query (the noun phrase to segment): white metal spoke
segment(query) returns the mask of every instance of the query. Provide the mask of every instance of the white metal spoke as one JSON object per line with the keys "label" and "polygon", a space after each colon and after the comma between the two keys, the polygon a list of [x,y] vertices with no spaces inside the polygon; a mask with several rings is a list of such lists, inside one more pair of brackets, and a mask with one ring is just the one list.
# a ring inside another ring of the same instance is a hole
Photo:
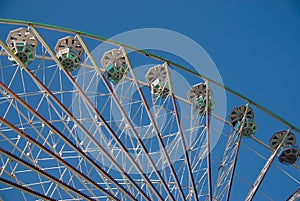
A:
{"label": "white metal spoke", "polygon": [[290,131],[288,130],[282,140],[278,147],[274,150],[272,154],[267,161],[262,169],[262,170],[257,177],[245,200],[250,201],[252,200],[261,184],[267,172],[271,165],[284,142],[285,139]]}

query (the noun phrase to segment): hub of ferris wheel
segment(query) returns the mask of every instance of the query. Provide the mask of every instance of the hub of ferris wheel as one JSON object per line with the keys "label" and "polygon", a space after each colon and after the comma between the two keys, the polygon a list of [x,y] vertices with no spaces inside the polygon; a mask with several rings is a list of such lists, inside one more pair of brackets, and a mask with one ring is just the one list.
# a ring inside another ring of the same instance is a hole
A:
{"label": "hub of ferris wheel", "polygon": [[75,38],[71,36],[67,36],[58,40],[58,41],[55,48],[56,54],[56,56],[61,63],[64,68],[69,71],[73,71],[77,69],[81,63],[81,58],[84,51],[78,39]]}
{"label": "hub of ferris wheel", "polygon": [[[214,107],[214,103],[211,97],[212,97],[212,93],[210,88],[209,86],[207,90],[207,85],[204,83],[200,83],[193,85],[189,91],[188,92],[187,96],[190,102],[193,106],[193,111],[201,115],[205,115],[206,108],[207,106],[207,102],[209,102],[208,109],[210,113],[212,111]],[[207,96],[207,92],[208,90],[208,94]]]}
{"label": "hub of ferris wheel", "polygon": [[[28,65],[35,59],[36,49],[38,45],[38,41],[34,35],[31,31],[24,28],[19,28],[9,32],[6,42],[8,46],[14,55],[19,58],[21,62],[25,64],[26,66]],[[10,56],[9,55],[8,59],[13,62],[16,63],[15,59]]]}
{"label": "hub of ferris wheel", "polygon": [[277,132],[271,137],[270,141],[270,145],[274,150],[278,148],[278,146],[281,146],[280,150],[279,150],[277,155],[280,162],[287,165],[296,163],[297,161],[300,157],[300,153],[299,146],[296,145],[296,138],[294,134],[289,131],[279,131],[281,132]]}
{"label": "hub of ferris wheel", "polygon": [[126,75],[127,73],[128,66],[126,62],[125,56],[121,49],[112,49],[112,50],[105,52],[101,60],[101,63],[104,68],[105,68],[105,72],[108,80],[115,84],[119,83]]}

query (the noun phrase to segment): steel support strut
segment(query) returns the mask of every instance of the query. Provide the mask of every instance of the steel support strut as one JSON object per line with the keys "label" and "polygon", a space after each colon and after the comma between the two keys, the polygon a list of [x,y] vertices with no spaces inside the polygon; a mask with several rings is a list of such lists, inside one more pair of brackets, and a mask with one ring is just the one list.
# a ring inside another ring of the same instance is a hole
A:
{"label": "steel support strut", "polygon": [[[216,184],[214,195],[215,199],[221,199],[223,198],[223,194],[227,192],[226,200],[229,200],[232,185],[236,166],[242,137],[242,133],[244,129],[244,123],[246,119],[247,112],[249,107],[249,103],[246,104],[246,109],[241,122],[241,126],[238,131],[234,131],[230,134],[225,150],[222,160],[222,164],[220,168],[221,170],[221,167],[223,171],[220,171],[218,177]],[[217,191],[221,188],[220,186],[225,179],[225,187],[219,191]],[[230,175],[229,179],[228,184],[226,182],[228,175]],[[231,126],[233,126],[228,122],[226,123]],[[233,162],[232,159],[231,159],[234,155]],[[228,164],[224,162],[229,161]],[[227,187],[228,185],[228,189],[227,191]]]}
{"label": "steel support strut", "polygon": [[[192,174],[192,170],[190,162],[188,155],[187,149],[185,141],[184,133],[182,128],[177,106],[175,97],[173,91],[173,87],[169,67],[167,62],[165,62],[164,65],[166,69],[168,79],[170,90],[169,92],[172,99],[172,101],[175,112],[176,119],[180,136],[185,158],[186,163],[188,171],[190,181],[192,185],[193,192],[196,200],[198,201],[198,195],[195,184],[193,175]],[[182,192],[181,192],[182,194],[184,193]]]}
{"label": "steel support strut", "polygon": [[46,201],[58,201],[54,199],[42,194],[38,192],[34,191],[31,189],[25,186],[20,185],[16,183],[5,179],[1,177],[0,178],[0,183],[2,183],[6,185],[10,186],[16,189],[18,189],[22,191],[32,195],[37,198],[39,198]]}
{"label": "steel support strut", "polygon": [[207,159],[208,183],[208,200],[211,201],[212,201],[212,188],[211,171],[211,165],[210,140],[210,111],[211,113],[209,106],[210,106],[209,93],[209,81],[207,80],[205,81],[206,87],[206,110],[205,108],[206,116],[206,129],[207,137],[206,135],[207,143]]}
{"label": "steel support strut", "polygon": [[300,199],[300,188],[299,188],[286,200],[289,201],[298,201],[296,200]]}
{"label": "steel support strut", "polygon": [[227,194],[226,201],[229,201],[231,193],[231,192],[235,170],[239,153],[242,138],[242,134],[244,130],[244,124],[246,120],[246,118],[249,108],[249,103],[247,103],[246,106],[245,114],[244,114],[241,125],[242,125],[238,132],[238,142],[236,150],[236,153],[234,159],[233,166],[230,177],[229,182],[229,186]]}
{"label": "steel support strut", "polygon": [[276,149],[277,150],[274,150],[272,154],[267,161],[262,169],[260,173],[256,179],[245,200],[246,201],[252,201],[257,191],[266,175],[274,160],[276,156],[283,144],[286,138],[290,131],[291,130],[287,130],[287,131],[283,137],[281,142]]}

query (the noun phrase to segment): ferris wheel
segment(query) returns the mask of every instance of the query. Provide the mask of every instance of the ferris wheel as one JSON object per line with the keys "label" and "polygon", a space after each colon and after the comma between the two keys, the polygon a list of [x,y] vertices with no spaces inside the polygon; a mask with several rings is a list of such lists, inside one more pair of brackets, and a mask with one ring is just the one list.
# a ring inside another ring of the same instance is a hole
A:
{"label": "ferris wheel", "polygon": [[[207,77],[172,61],[118,42],[75,30],[55,26],[16,20],[0,19],[1,32],[0,41],[0,200],[176,200],[206,200],[210,201],[233,200],[298,200],[300,196],[300,168],[297,163],[300,156],[300,150],[297,144],[300,130],[283,119],[251,100]],[[217,100],[218,90],[223,90],[227,97],[227,103]],[[229,110],[225,117],[216,112],[218,107],[222,105]],[[100,51],[92,51],[100,45],[108,45]],[[154,65],[138,67],[142,62],[150,62]],[[188,84],[177,80],[188,76]],[[218,133],[217,142],[211,143],[216,137]]]}

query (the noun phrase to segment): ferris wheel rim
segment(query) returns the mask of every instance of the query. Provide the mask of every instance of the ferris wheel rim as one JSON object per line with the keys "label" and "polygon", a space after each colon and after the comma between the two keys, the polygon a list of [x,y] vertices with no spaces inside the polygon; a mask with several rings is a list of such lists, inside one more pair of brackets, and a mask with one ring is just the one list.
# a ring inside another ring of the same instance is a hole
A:
{"label": "ferris wheel rim", "polygon": [[61,26],[53,25],[45,23],[35,22],[23,20],[3,18],[0,18],[0,24],[8,24],[26,26],[31,26],[44,29],[69,33],[76,35],[77,34],[89,38],[96,40],[104,41],[111,44],[121,46],[129,49],[151,58],[164,62],[166,62],[171,65],[179,69],[183,70],[209,82],[210,82],[243,100],[256,107],[267,114],[284,124],[290,129],[300,134],[300,128],[299,128],[288,121],[284,118],[276,114],[270,110],[255,101],[228,87],[206,76],[192,70],[171,60],[162,57],[147,51],[116,41],[94,34],[74,29]]}

